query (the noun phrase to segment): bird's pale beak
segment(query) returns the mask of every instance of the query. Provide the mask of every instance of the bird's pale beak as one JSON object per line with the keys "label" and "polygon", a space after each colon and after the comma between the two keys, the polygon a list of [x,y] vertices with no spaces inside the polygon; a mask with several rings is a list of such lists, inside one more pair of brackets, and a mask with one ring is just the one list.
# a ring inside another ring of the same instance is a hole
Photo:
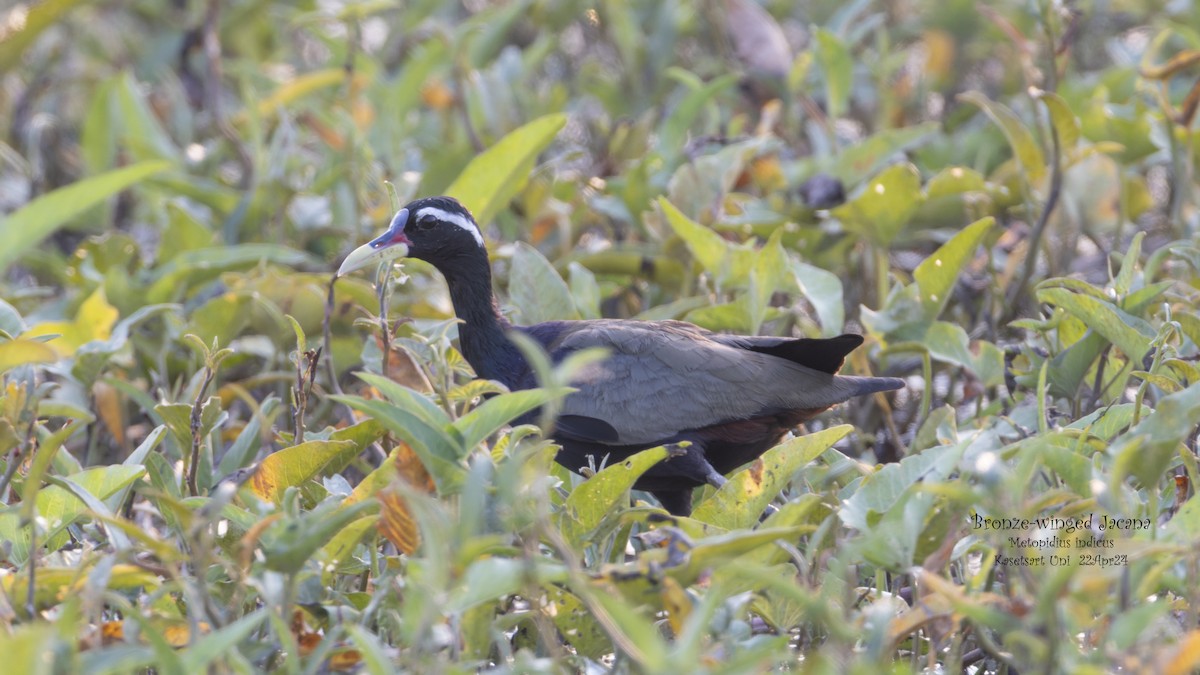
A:
{"label": "bird's pale beak", "polygon": [[408,209],[401,209],[394,217],[388,230],[376,239],[353,250],[343,261],[335,276],[339,277],[372,264],[379,264],[408,256],[410,242],[405,235],[403,229],[408,219]]}

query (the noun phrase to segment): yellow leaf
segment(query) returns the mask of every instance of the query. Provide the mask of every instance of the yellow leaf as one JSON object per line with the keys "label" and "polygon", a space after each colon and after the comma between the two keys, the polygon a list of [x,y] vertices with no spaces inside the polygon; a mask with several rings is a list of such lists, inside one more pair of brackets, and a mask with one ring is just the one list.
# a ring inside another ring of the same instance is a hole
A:
{"label": "yellow leaf", "polygon": [[279,450],[264,459],[250,481],[250,487],[257,495],[265,500],[279,501],[287,487],[296,486],[316,476],[328,465],[339,462],[345,454],[357,454],[360,449],[353,441],[315,440]]}
{"label": "yellow leaf", "polygon": [[667,613],[668,621],[673,633],[677,636],[682,634],[684,625],[692,610],[692,602],[685,589],[673,577],[666,576],[662,578],[661,593],[662,602]]}
{"label": "yellow leaf", "polygon": [[[343,68],[329,68],[304,74],[284,84],[269,96],[258,103],[257,114],[263,118],[272,118],[278,109],[285,108],[297,100],[322,89],[345,83],[346,73]],[[351,82],[351,89],[360,89],[367,77],[358,73]],[[246,122],[246,116],[243,112],[235,119],[235,123],[240,124]]]}
{"label": "yellow leaf", "polygon": [[406,500],[394,491],[390,490],[379,494],[378,498],[380,503],[381,511],[378,527],[380,533],[396,546],[398,550],[407,555],[411,555],[416,550],[420,543],[420,534],[416,524],[408,508]]}
{"label": "yellow leaf", "polygon": [[62,357],[70,357],[82,345],[95,340],[107,340],[119,315],[119,311],[108,303],[102,287],[98,287],[80,306],[73,321],[55,321],[42,323],[30,329],[24,336],[31,337],[47,335],[59,335],[46,343]]}
{"label": "yellow leaf", "polygon": [[1184,639],[1180,640],[1169,661],[1161,672],[1170,675],[1186,675],[1190,673],[1195,673],[1200,666],[1200,630],[1192,630]]}
{"label": "yellow leaf", "polygon": [[119,445],[125,446],[125,420],[123,398],[118,390],[103,382],[97,382],[93,387],[93,396],[95,400],[95,408],[101,420]]}
{"label": "yellow leaf", "polygon": [[4,371],[17,366],[35,363],[51,363],[59,359],[56,351],[46,343],[22,339],[0,343],[0,372]]}

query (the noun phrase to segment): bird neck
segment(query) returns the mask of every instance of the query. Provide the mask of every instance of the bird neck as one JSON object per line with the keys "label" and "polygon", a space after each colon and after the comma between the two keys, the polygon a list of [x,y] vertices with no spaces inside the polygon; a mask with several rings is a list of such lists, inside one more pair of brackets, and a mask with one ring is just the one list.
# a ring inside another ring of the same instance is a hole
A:
{"label": "bird neck", "polygon": [[458,261],[443,272],[456,315],[463,322],[459,327],[460,349],[479,377],[499,381],[512,389],[517,385],[527,367],[523,356],[506,335],[513,325],[499,312],[498,303],[491,286],[491,272],[486,256],[473,257],[468,261]]}

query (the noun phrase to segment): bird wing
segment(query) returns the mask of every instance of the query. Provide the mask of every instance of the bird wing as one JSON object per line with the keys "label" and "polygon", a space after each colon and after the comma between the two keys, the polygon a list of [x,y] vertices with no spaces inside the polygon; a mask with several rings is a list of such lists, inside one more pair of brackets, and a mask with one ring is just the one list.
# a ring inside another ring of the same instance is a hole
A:
{"label": "bird wing", "polygon": [[555,360],[580,349],[603,347],[611,353],[606,359],[582,369],[570,383],[579,390],[566,398],[562,411],[568,425],[558,431],[605,444],[629,445],[662,441],[681,432],[787,410],[829,407],[860,393],[859,378],[836,377],[781,358],[714,339],[714,334],[683,322],[639,322],[600,320],[559,323],[539,336]]}

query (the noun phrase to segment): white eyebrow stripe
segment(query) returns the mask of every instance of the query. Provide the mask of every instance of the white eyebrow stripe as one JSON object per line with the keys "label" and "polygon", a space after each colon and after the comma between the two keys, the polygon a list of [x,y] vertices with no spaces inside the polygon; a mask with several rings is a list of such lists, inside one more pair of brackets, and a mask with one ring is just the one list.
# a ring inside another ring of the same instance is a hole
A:
{"label": "white eyebrow stripe", "polygon": [[427,215],[431,215],[445,222],[451,223],[471,233],[477,243],[480,247],[484,246],[483,238],[477,227],[472,224],[462,214],[453,213],[434,207],[424,207],[416,213],[417,221]]}

